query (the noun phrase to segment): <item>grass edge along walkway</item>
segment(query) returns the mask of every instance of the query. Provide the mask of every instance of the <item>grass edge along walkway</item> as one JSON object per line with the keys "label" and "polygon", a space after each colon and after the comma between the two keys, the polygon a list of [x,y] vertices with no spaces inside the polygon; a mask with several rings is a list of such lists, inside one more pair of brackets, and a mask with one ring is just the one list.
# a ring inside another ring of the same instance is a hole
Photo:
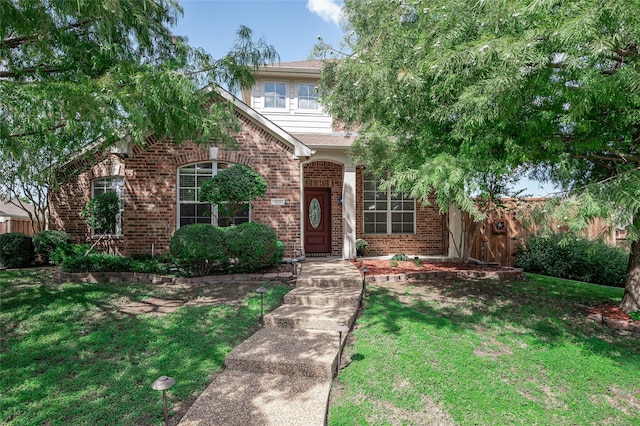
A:
{"label": "grass edge along walkway", "polygon": [[[53,284],[37,270],[0,271],[0,328],[1,335],[0,364],[2,368],[0,379],[0,424],[17,425],[52,424],[128,425],[128,424],[162,425],[162,394],[151,389],[151,383],[163,374],[176,378],[176,384],[168,393],[171,412],[184,410],[207,386],[213,373],[220,369],[227,353],[257,328],[260,312],[260,299],[258,294],[250,294],[238,305],[184,307],[165,315],[140,315],[124,314],[117,309],[123,300],[141,300],[147,297],[163,297],[159,286],[121,283],[84,284],[80,283]],[[290,287],[268,284],[270,290],[265,296],[265,312],[277,307]]]}
{"label": "grass edge along walkway", "polygon": [[440,424],[522,424],[555,425],[594,424],[639,425],[640,417],[640,343],[637,339],[620,336],[586,318],[586,307],[603,303],[619,303],[622,293],[621,289],[528,274],[528,281],[508,283],[488,282],[452,282],[433,284],[412,282],[369,285],[365,308],[353,334],[354,343],[346,347],[344,357],[349,363],[334,383],[329,414],[329,425]]}

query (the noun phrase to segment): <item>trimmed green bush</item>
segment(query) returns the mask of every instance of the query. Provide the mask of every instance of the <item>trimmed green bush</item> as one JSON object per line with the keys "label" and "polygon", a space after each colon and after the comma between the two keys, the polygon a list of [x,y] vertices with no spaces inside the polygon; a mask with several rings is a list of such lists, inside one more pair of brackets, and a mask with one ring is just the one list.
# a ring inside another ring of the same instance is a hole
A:
{"label": "trimmed green bush", "polygon": [[207,275],[215,271],[223,270],[226,268],[229,258],[225,241],[225,233],[223,229],[209,224],[192,224],[178,229],[171,238],[169,247],[171,255],[175,257],[179,266],[182,268],[187,275],[198,276]]}
{"label": "trimmed green bush", "polygon": [[71,257],[84,257],[89,250],[91,246],[87,244],[62,244],[57,246],[50,255],[50,260],[53,264],[57,265],[61,265],[66,258]]}
{"label": "trimmed green bush", "polygon": [[51,254],[58,246],[68,244],[70,243],[70,237],[65,232],[54,230],[43,230],[35,234],[32,239],[36,254],[40,255],[40,260],[44,263],[49,263]]}
{"label": "trimmed green bush", "polygon": [[239,225],[226,228],[225,232],[227,244],[229,248],[229,256],[233,262],[230,266],[230,272],[252,272],[281,262],[284,252],[284,244],[278,244],[279,241],[275,232],[270,226],[254,222],[248,222]]}
{"label": "trimmed green bush", "polygon": [[31,266],[35,259],[35,252],[33,243],[31,237],[23,233],[11,232],[12,233],[0,234],[0,265],[7,268],[19,268]]}
{"label": "trimmed green bush", "polygon": [[568,234],[554,234],[552,235],[534,236],[529,239],[524,247],[519,248],[517,254],[517,266],[524,268],[527,272],[617,287],[624,287],[629,254],[623,248],[609,246],[599,240],[590,240]]}
{"label": "trimmed green bush", "polygon": [[86,256],[74,256],[65,258],[61,265],[61,269],[65,272],[124,272],[131,271],[132,262],[130,258],[120,256],[101,253],[92,253]]}

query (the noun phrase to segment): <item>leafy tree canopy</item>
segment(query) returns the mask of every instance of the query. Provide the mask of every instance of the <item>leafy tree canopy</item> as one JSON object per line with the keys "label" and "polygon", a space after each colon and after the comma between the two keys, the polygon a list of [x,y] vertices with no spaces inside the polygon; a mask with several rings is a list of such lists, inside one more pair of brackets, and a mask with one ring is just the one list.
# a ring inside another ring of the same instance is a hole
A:
{"label": "leafy tree canopy", "polygon": [[[393,171],[389,183],[425,201],[428,193],[434,189],[441,209],[456,201],[464,210],[480,215],[471,198],[480,188],[483,173],[498,175],[531,171],[538,177],[558,183],[571,194],[581,194],[607,208],[624,212],[633,242],[626,288],[635,287],[635,300],[624,309],[640,309],[640,247],[637,234],[640,227],[640,0],[582,1],[547,0],[505,1],[427,0],[353,0],[345,3],[345,15],[351,27],[345,42],[351,53],[339,61],[328,61],[323,72],[321,95],[330,112],[338,119],[360,128],[360,136],[351,153],[381,177],[389,170]],[[602,208],[588,208],[584,214],[601,213]]]}
{"label": "leafy tree canopy", "polygon": [[240,27],[237,42],[226,56],[216,60],[202,50],[189,47],[186,38],[176,36],[169,31],[183,11],[176,0],[10,0],[0,2],[0,153],[18,156],[26,139],[36,146],[60,147],[73,150],[96,140],[110,145],[126,134],[140,144],[148,131],[171,136],[176,143],[187,140],[204,141],[214,139],[219,142],[234,143],[229,133],[237,124],[229,107],[209,101],[207,91],[199,90],[212,82],[227,85],[232,89],[252,84],[252,67],[277,59],[274,48],[261,41],[253,42],[249,28]]}

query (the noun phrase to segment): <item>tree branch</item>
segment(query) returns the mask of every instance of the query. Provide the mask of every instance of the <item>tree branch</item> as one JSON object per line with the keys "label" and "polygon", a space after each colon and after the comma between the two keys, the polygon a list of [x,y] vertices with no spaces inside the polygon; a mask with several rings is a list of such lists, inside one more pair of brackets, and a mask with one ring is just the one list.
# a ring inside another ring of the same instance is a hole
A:
{"label": "tree branch", "polygon": [[[11,49],[16,48],[25,43],[36,38],[36,35],[27,35],[25,36],[14,36],[8,37],[1,41],[0,42],[0,49],[5,47]],[[62,27],[58,30],[64,31],[81,27],[93,22],[93,19],[90,19],[82,21]]]}
{"label": "tree branch", "polygon": [[[34,131],[32,132],[27,132],[21,133],[11,134],[8,136],[14,138],[18,138],[36,135],[38,132]],[[66,126],[66,123],[63,123],[50,127],[45,130],[49,131],[53,131],[62,128]]]}
{"label": "tree branch", "polygon": [[31,67],[25,68],[19,71],[0,71],[0,78],[12,78],[23,75],[35,74],[39,72],[49,74],[64,71],[67,69],[55,67],[49,67],[37,66],[35,67]]}

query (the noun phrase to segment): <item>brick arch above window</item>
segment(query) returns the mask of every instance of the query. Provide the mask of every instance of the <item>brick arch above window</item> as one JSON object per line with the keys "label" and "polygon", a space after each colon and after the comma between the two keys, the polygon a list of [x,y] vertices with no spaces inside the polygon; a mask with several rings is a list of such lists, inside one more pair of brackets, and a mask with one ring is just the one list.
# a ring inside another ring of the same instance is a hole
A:
{"label": "brick arch above window", "polygon": [[221,162],[237,164],[241,164],[252,168],[255,163],[255,158],[252,156],[241,152],[233,151],[223,151],[218,153],[217,158],[211,158],[209,147],[203,146],[198,149],[177,153],[173,155],[174,164],[179,168],[195,163],[216,161]]}

